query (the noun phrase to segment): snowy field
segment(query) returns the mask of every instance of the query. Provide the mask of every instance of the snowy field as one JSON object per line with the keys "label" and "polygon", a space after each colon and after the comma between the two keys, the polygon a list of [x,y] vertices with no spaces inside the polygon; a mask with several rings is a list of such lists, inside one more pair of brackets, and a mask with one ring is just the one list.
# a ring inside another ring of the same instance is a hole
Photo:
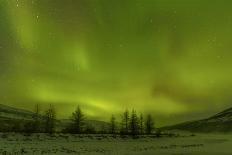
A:
{"label": "snowy field", "polygon": [[161,138],[144,137],[139,139],[123,138],[117,137],[115,138],[109,135],[80,135],[58,134],[51,136],[44,134],[39,134],[27,135],[12,133],[0,133],[0,154],[68,154],[88,154],[93,155],[97,154],[114,155],[135,155],[139,154],[146,155],[232,155],[232,135],[224,135],[220,134],[216,135],[196,134],[196,136],[163,137]]}

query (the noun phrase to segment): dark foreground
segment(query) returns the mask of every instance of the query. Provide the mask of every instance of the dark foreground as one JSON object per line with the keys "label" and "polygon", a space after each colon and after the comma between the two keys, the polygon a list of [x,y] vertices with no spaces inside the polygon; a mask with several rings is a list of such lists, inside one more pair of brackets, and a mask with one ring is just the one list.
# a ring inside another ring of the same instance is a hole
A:
{"label": "dark foreground", "polygon": [[52,135],[52,136],[44,134],[36,134],[28,135],[12,133],[0,133],[0,154],[86,154],[95,155],[99,154],[112,155],[134,155],[138,154],[151,155],[155,154],[166,155],[232,155],[232,148],[231,150],[232,143],[232,135],[225,135],[221,134],[215,135],[198,134],[195,136],[162,137],[161,138],[147,137],[145,136],[141,138],[137,139],[133,139],[129,137],[114,137],[110,135],[81,135],[59,134]]}

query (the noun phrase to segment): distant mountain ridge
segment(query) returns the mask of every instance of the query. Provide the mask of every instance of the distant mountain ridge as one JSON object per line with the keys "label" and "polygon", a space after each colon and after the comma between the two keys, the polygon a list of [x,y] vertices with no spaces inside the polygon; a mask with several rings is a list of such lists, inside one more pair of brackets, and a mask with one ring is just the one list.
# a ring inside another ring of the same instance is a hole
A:
{"label": "distant mountain ridge", "polygon": [[212,116],[208,118],[194,121],[186,122],[170,126],[167,126],[160,129],[167,130],[171,130],[176,129],[189,131],[194,132],[232,132],[232,108],[229,108]]}
{"label": "distant mountain ridge", "polygon": [[18,119],[31,120],[33,117],[34,113],[30,111],[25,110],[12,107],[6,105],[0,104],[0,118],[11,119]]}
{"label": "distant mountain ridge", "polygon": [[[1,104],[0,105],[0,131],[5,131],[6,128],[11,128],[14,126],[22,126],[22,124],[33,119],[33,116],[35,116],[35,113],[31,111],[22,109],[16,108],[9,106]],[[97,131],[102,129],[103,128],[108,128],[109,124],[109,123],[103,121],[93,120],[86,120],[86,124],[90,126],[93,126]],[[62,120],[57,120],[56,122],[58,130],[61,130],[66,127],[71,123],[71,120],[69,119],[60,119]],[[44,119],[42,115],[41,114],[41,118]]]}

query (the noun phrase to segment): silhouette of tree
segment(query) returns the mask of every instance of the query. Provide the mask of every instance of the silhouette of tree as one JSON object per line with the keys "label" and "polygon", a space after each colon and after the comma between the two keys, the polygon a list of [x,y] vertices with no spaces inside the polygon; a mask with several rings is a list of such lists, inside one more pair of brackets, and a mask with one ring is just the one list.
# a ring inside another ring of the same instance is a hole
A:
{"label": "silhouette of tree", "polygon": [[146,134],[151,134],[154,130],[155,129],[154,126],[154,121],[151,115],[149,114],[148,113],[146,120]]}
{"label": "silhouette of tree", "polygon": [[114,115],[112,115],[110,121],[110,132],[111,134],[115,134],[116,132],[116,119]]}
{"label": "silhouette of tree", "polygon": [[40,132],[41,130],[41,124],[40,109],[39,104],[37,104],[36,103],[35,108],[33,119],[34,128],[34,132]]}
{"label": "silhouette of tree", "polygon": [[141,112],[139,119],[139,126],[140,134],[144,134],[144,121],[143,114]]}
{"label": "silhouette of tree", "polygon": [[72,115],[73,127],[73,132],[76,133],[82,133],[84,131],[85,121],[85,117],[79,105],[78,104],[76,111],[75,109],[75,113],[74,111]]}
{"label": "silhouette of tree", "polygon": [[130,130],[132,135],[134,136],[138,135],[139,131],[139,124],[137,115],[135,110],[133,109],[131,114],[130,123]]}
{"label": "silhouette of tree", "polygon": [[56,116],[54,107],[50,104],[49,108],[45,113],[45,132],[48,133],[52,134],[55,130],[55,120]]}
{"label": "silhouette of tree", "polygon": [[32,117],[32,120],[28,121],[24,124],[24,127],[23,131],[28,133],[32,133],[41,132],[41,118],[39,113],[40,111],[39,109],[39,105],[37,104],[36,103],[34,113]]}
{"label": "silhouette of tree", "polygon": [[129,112],[127,108],[124,113],[123,113],[121,125],[121,133],[124,134],[128,134],[129,132],[129,121],[130,117],[129,116]]}

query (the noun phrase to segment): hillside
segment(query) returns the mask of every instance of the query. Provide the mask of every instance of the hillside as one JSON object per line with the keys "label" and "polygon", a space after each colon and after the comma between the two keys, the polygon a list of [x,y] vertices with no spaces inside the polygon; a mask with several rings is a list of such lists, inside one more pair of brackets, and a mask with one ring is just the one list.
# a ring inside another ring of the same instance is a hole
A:
{"label": "hillside", "polygon": [[3,119],[16,119],[31,120],[34,114],[33,112],[21,109],[11,107],[6,105],[0,104],[0,118]]}
{"label": "hillside", "polygon": [[232,132],[232,108],[230,108],[208,118],[194,121],[186,122],[178,124],[171,126],[164,127],[161,129],[165,130],[169,130],[176,129],[189,131],[194,132]]}
{"label": "hillside", "polygon": [[[19,129],[23,127],[28,121],[32,120],[35,113],[22,109],[20,109],[12,107],[6,105],[0,104],[0,122],[1,126],[0,127],[0,131],[2,131],[13,130],[17,128]],[[86,124],[89,126],[93,127],[98,131],[103,129],[104,128],[108,128],[109,124],[105,122],[101,121],[93,120],[86,120]],[[60,131],[66,127],[71,123],[71,120],[67,119],[63,119],[61,120],[56,120],[56,122],[57,130]],[[43,116],[41,116],[41,119],[43,119]]]}

